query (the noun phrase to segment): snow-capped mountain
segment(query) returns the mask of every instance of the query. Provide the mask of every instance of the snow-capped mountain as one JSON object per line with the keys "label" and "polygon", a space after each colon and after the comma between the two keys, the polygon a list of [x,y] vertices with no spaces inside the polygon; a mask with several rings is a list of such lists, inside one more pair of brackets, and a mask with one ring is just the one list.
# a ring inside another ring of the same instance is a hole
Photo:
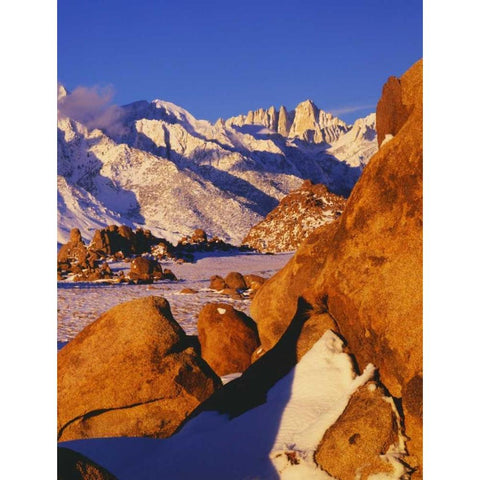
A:
{"label": "snow-capped mountain", "polygon": [[287,112],[285,108],[262,110],[214,123],[196,119],[187,111],[171,103],[159,100],[137,102],[121,107],[105,108],[97,112],[96,117],[85,114],[77,115],[69,93],[59,85],[58,152],[58,241],[64,244],[72,227],[79,227],[84,238],[90,239],[95,229],[114,223],[148,228],[156,235],[174,241],[198,228],[235,244],[240,244],[250,228],[264,218],[288,192],[299,187],[305,179],[324,184],[333,192],[347,196],[365,165],[376,150],[375,114],[359,120],[351,126],[319,109],[310,101],[302,102],[293,112]]}

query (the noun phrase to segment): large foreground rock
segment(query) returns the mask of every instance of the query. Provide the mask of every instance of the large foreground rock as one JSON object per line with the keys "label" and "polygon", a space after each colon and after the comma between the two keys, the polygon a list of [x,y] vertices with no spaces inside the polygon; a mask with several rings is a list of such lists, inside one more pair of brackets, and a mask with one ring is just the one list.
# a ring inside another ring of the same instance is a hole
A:
{"label": "large foreground rock", "polygon": [[191,342],[172,316],[168,302],[161,297],[145,297],[115,306],[81,332],[58,353],[58,440],[69,440],[81,438],[116,436],[141,436],[164,437],[171,435],[194,408],[213,393],[221,384],[220,380],[208,365],[190,346]]}
{"label": "large foreground rock", "polygon": [[[366,168],[351,196],[321,274],[315,279],[313,290],[317,296],[326,299],[329,311],[337,321],[341,333],[347,340],[361,368],[371,361],[379,368],[382,380],[392,395],[403,398],[406,432],[411,439],[408,445],[414,466],[421,466],[422,436],[421,417],[422,389],[422,162],[423,156],[422,139],[422,63],[421,60],[399,79],[400,89],[396,89],[394,106],[401,103],[410,114],[403,124],[399,126],[395,108],[377,111],[378,125],[393,125],[394,130],[384,132],[396,135],[382,146]],[[382,96],[391,94],[388,82]],[[395,116],[395,121],[389,121],[389,115]]]}
{"label": "large foreground rock", "polygon": [[[402,398],[406,432],[408,437],[409,463],[417,469],[416,475],[421,476],[422,450],[422,207],[422,61],[419,61],[399,79],[386,83],[377,114],[377,123],[380,127],[379,140],[383,145],[367,166],[352,193],[328,246],[324,249],[323,239],[308,239],[305,247],[301,247],[289,264],[258,291],[251,308],[252,316],[257,323],[262,346],[268,349],[278,340],[288,324],[296,296],[303,295],[315,310],[326,311],[334,320],[341,335],[345,338],[361,369],[371,362],[379,369],[381,380],[393,396]],[[384,143],[386,136],[391,139]],[[307,274],[302,266],[309,269]]]}
{"label": "large foreground rock", "polygon": [[223,303],[212,303],[204,306],[199,315],[197,328],[201,348],[202,356],[219,376],[237,372],[242,372],[250,366],[252,353],[259,346],[259,342],[256,325],[249,317],[242,312],[235,310],[231,305]]}

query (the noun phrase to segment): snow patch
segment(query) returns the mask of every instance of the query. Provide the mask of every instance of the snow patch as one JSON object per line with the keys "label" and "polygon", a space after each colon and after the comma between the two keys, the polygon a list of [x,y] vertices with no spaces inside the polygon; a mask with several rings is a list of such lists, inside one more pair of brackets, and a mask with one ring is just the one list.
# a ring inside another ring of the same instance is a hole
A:
{"label": "snow patch", "polygon": [[381,147],[382,147],[394,138],[394,135],[390,134],[386,134],[380,146]]}

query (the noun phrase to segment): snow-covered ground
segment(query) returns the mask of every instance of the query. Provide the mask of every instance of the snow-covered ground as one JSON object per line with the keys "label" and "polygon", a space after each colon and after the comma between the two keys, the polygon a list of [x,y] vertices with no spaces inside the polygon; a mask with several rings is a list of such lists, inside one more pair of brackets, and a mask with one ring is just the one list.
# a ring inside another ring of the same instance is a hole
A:
{"label": "snow-covered ground", "polygon": [[[368,365],[362,375],[356,376],[350,356],[344,352],[342,340],[331,331],[327,331],[297,365],[268,392],[267,402],[231,420],[217,412],[204,412],[187,423],[181,431],[167,439],[125,438],[81,440],[59,444],[79,451],[108,469],[121,480],[185,479],[244,479],[284,479],[299,480],[320,479],[327,480],[333,478],[315,465],[313,457],[316,447],[327,429],[335,422],[346,406],[351,395],[371,378],[375,367]],[[399,441],[398,452],[391,452],[386,458],[394,467],[395,472],[390,475],[376,475],[375,480],[400,479],[406,470],[396,457],[404,447]]]}
{"label": "snow-covered ground", "polygon": [[[58,330],[57,341],[67,342],[106,311],[119,303],[144,296],[157,295],[165,298],[169,301],[173,316],[188,334],[196,334],[197,317],[203,305],[209,302],[223,302],[231,304],[237,309],[248,313],[250,302],[248,298],[236,300],[209,289],[210,279],[213,275],[225,276],[232,271],[237,271],[243,274],[255,274],[265,277],[270,277],[287,263],[293,254],[289,253],[270,255],[251,253],[232,254],[228,252],[205,256],[197,254],[197,262],[178,264],[171,262],[162,262],[162,266],[171,269],[179,280],[178,282],[163,280],[150,285],[107,284],[98,282],[71,282],[63,281],[58,283],[58,299],[57,308]],[[111,264],[112,270],[129,270],[128,264]],[[190,288],[199,291],[195,294],[179,294],[183,288]]]}

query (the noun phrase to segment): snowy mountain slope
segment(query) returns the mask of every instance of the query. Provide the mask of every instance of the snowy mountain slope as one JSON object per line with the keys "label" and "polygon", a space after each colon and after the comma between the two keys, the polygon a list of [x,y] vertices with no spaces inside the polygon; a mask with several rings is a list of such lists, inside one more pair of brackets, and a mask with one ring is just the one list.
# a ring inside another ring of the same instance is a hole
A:
{"label": "snowy mountain slope", "polygon": [[322,128],[338,128],[346,130],[331,144],[285,137],[261,125],[251,124],[236,125],[231,122],[197,120],[187,111],[171,103],[158,100],[151,102],[142,101],[116,108],[112,115],[102,110],[100,128],[94,128],[95,122],[83,113],[77,116],[74,108],[63,108],[70,95],[59,87],[58,153],[59,196],[58,215],[58,241],[64,242],[67,231],[74,226],[80,227],[83,237],[90,239],[95,229],[113,223],[147,227],[155,234],[173,241],[201,227],[210,235],[215,235],[238,245],[251,227],[262,219],[290,191],[299,187],[306,178],[325,184],[332,192],[347,195],[360,175],[363,166],[376,148],[375,139],[359,134],[341,142],[353,129],[331,115],[323,114]]}

